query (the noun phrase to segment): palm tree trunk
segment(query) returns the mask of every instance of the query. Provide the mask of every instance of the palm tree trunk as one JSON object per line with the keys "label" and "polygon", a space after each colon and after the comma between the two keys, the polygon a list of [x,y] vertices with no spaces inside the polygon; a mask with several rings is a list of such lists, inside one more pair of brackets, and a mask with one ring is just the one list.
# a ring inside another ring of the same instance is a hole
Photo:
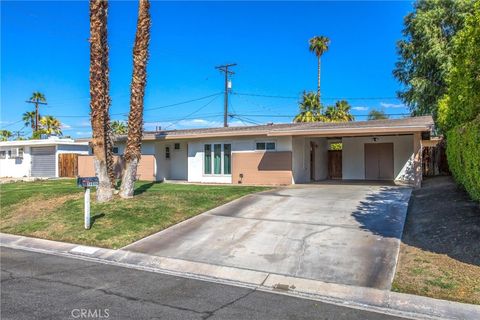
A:
{"label": "palm tree trunk", "polygon": [[108,2],[104,0],[90,0],[90,92],[91,98],[90,102],[92,133],[92,145],[94,156],[95,173],[99,180],[99,185],[96,192],[96,201],[103,202],[111,200],[113,196],[107,165],[107,137],[108,133],[105,124],[108,119],[108,112],[110,100],[108,90],[109,89],[108,80],[109,71],[108,66],[107,22],[107,18]]}
{"label": "palm tree trunk", "polygon": [[148,49],[150,38],[150,27],[151,23],[149,10],[150,6],[149,0],[140,0],[139,4],[136,36],[133,54],[133,71],[131,89],[130,110],[128,122],[128,133],[126,149],[124,154],[125,160],[125,168],[123,173],[120,194],[121,198],[128,198],[133,197],[134,191],[134,183],[136,178],[137,168],[141,155],[141,143],[143,132],[143,109],[147,72]]}
{"label": "palm tree trunk", "polygon": [[320,107],[321,105],[321,92],[320,88],[321,82],[321,58],[319,55],[318,60],[318,75],[317,92],[318,100]]}

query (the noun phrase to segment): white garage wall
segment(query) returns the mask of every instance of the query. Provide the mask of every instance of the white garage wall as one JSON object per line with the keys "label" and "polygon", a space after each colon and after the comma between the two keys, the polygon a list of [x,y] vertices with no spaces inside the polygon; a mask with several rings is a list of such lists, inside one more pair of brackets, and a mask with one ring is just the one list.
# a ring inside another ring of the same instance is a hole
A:
{"label": "white garage wall", "polygon": [[208,175],[204,175],[203,172],[204,144],[209,143],[230,143],[232,146],[232,152],[255,152],[256,142],[261,142],[265,141],[272,142],[276,142],[276,151],[291,151],[292,141],[291,137],[267,137],[260,136],[256,137],[220,138],[190,140],[188,143],[188,182],[195,182],[220,183],[231,183],[232,180],[231,175],[220,176]]}
{"label": "white garage wall", "polygon": [[373,137],[347,137],[342,139],[342,173],[343,179],[365,179],[364,143],[394,143],[394,172],[395,180],[413,181],[413,135],[404,135],[402,136],[377,136],[376,142],[373,141]]}

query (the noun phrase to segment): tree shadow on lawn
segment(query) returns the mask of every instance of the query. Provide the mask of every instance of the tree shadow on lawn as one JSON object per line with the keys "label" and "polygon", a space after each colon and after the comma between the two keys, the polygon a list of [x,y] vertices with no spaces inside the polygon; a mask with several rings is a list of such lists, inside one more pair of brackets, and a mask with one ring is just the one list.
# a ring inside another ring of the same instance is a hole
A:
{"label": "tree shadow on lawn", "polygon": [[145,192],[149,189],[154,185],[157,183],[155,182],[151,182],[149,183],[145,183],[140,186],[134,190],[134,195],[139,195]]}

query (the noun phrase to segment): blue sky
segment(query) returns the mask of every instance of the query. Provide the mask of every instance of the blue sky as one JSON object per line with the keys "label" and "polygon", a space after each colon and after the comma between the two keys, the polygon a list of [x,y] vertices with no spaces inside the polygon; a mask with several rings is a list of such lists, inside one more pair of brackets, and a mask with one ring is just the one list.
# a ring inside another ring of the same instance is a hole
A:
{"label": "blue sky", "polygon": [[[298,98],[303,90],[316,90],[316,58],[308,49],[308,39],[315,35],[325,35],[331,39],[330,50],[322,57],[322,94],[324,104],[332,104],[338,98],[346,98],[354,108],[353,112],[360,121],[370,108],[383,109],[388,113],[399,114],[409,112],[395,96],[400,86],[391,74],[396,58],[395,43],[401,36],[403,18],[412,8],[412,2],[308,2],[300,3],[278,2],[156,2],[152,3],[151,53],[148,68],[148,80],[145,102],[145,128],[150,130],[159,125],[171,129],[222,125],[223,95],[169,107],[165,106],[220,93],[223,89],[223,77],[214,67],[222,63],[236,62],[230,111],[240,117],[231,119],[233,125],[273,122],[289,122],[298,109]],[[22,129],[21,114],[32,109],[32,105],[25,103],[33,91],[41,91],[47,96],[48,106],[42,107],[41,113],[58,117],[64,125],[63,133],[74,137],[89,136],[91,132],[89,121],[89,21],[88,2],[38,2],[1,1],[1,100],[0,127],[14,131]],[[137,2],[111,1],[108,20],[110,52],[112,119],[124,120],[129,107],[129,91],[132,69],[132,52],[137,14]],[[22,128],[26,134],[30,134],[28,128]]]}

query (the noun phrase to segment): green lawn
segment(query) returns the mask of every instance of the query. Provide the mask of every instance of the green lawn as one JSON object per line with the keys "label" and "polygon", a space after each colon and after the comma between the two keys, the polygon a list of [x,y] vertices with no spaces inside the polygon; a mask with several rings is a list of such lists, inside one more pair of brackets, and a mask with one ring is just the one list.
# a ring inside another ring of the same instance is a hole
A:
{"label": "green lawn", "polygon": [[119,248],[198,214],[245,195],[269,189],[264,187],[240,186],[217,186],[138,182],[136,186],[136,196],[132,199],[124,200],[117,197],[114,201],[102,204],[95,203],[93,192],[91,212],[93,222],[91,230],[83,230],[83,189],[77,187],[73,179],[62,180],[8,183],[0,186],[1,220],[0,232],[2,232],[110,248]]}

